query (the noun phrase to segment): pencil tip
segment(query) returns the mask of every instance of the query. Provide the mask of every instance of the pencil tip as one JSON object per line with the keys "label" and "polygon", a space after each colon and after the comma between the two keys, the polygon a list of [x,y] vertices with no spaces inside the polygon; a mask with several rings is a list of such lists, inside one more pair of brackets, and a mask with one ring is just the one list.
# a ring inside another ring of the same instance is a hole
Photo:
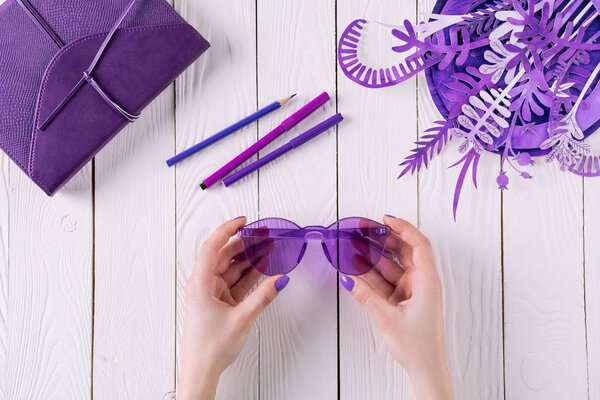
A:
{"label": "pencil tip", "polygon": [[286,104],[288,102],[297,95],[295,94],[292,95],[284,99],[280,100],[279,101],[280,105],[282,106]]}
{"label": "pencil tip", "polygon": [[207,189],[207,185],[204,183],[203,182],[200,186],[201,189],[203,190]]}

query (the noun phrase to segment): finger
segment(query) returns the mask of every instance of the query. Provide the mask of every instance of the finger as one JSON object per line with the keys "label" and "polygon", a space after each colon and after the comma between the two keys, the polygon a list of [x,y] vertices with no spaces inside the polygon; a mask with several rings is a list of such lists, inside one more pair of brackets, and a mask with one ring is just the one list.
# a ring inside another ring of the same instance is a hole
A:
{"label": "finger", "polygon": [[[437,275],[435,268],[435,264],[431,244],[428,238],[424,235],[415,227],[411,224],[403,219],[385,216],[384,221],[398,236],[402,242],[406,243],[410,248],[412,255],[412,263],[411,267],[421,269],[428,273]],[[407,267],[408,266],[403,263],[403,266]]]}
{"label": "finger", "polygon": [[253,268],[249,269],[245,270],[243,274],[240,278],[231,288],[231,295],[238,303],[241,302],[251,289],[258,281],[262,274]]}
{"label": "finger", "polygon": [[242,251],[237,254],[233,257],[233,261],[243,261],[248,260],[254,265],[260,261],[265,256],[269,255],[275,248],[275,241],[270,238],[264,238],[255,240],[250,244],[244,243],[242,240]]}
{"label": "finger", "polygon": [[396,286],[404,274],[404,270],[396,261],[383,257],[381,258],[375,267],[387,281]]}
{"label": "finger", "polygon": [[231,237],[235,235],[238,229],[245,225],[246,221],[246,217],[240,217],[226,222],[219,227],[214,232],[204,243],[202,247],[202,251],[211,253],[216,254],[227,244]]}
{"label": "finger", "polygon": [[375,266],[369,264],[372,263],[368,261],[373,252],[372,247],[367,244],[354,241],[351,241],[352,246],[359,252],[358,256],[362,259],[363,263],[360,263],[360,260],[356,261],[361,264],[358,266],[365,269],[374,268],[379,269],[379,271],[387,281],[393,285],[397,284],[404,272],[403,268],[394,260],[391,260],[384,256],[379,255],[379,260]]}
{"label": "finger", "polygon": [[404,242],[409,245],[411,262],[408,268],[414,268],[414,274],[411,279],[411,288],[415,294],[422,293],[429,293],[438,296],[441,291],[441,285],[437,272],[431,244],[428,238],[421,233],[418,229],[408,222],[401,219],[386,216],[385,221],[394,231],[400,238]]}
{"label": "finger", "polygon": [[241,315],[241,318],[244,323],[251,323],[256,319],[277,296],[279,292],[283,290],[289,282],[289,278],[285,275],[278,275],[266,279],[238,305],[238,309]]}
{"label": "finger", "polygon": [[241,261],[247,257],[241,257],[244,253],[244,248],[242,240],[238,237],[236,237],[229,241],[224,247],[220,249],[218,256],[219,260],[219,264],[217,267],[217,272],[222,274],[231,266],[232,260]]}
{"label": "finger", "polygon": [[381,297],[385,299],[389,299],[394,292],[396,288],[391,284],[375,269],[371,269],[370,271],[360,276],[360,278],[364,279]]}
{"label": "finger", "polygon": [[244,273],[250,268],[252,268],[252,266],[248,260],[238,262],[231,262],[229,268],[222,273],[221,276],[226,283],[230,287],[237,283]]}
{"label": "finger", "polygon": [[343,274],[340,278],[340,282],[343,287],[350,292],[352,296],[367,312],[378,326],[383,327],[388,319],[393,318],[393,313],[396,308],[390,304],[384,299],[370,286],[368,282],[360,278],[354,279]]}

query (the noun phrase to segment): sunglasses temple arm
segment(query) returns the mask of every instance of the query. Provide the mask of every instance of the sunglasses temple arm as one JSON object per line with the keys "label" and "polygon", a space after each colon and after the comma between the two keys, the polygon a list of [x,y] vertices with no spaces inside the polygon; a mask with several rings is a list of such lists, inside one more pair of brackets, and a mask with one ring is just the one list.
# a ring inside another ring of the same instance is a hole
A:
{"label": "sunglasses temple arm", "polygon": [[[373,247],[379,251],[381,251],[382,255],[386,258],[392,260],[396,257],[395,254],[386,249],[385,246],[383,246],[379,243],[375,241],[368,241],[364,239],[364,236],[359,236],[357,235],[353,232],[349,232],[347,237],[348,238],[354,238],[355,240],[359,240],[364,242],[368,242],[366,244]],[[340,234],[342,232],[346,233],[346,232],[340,230]]]}

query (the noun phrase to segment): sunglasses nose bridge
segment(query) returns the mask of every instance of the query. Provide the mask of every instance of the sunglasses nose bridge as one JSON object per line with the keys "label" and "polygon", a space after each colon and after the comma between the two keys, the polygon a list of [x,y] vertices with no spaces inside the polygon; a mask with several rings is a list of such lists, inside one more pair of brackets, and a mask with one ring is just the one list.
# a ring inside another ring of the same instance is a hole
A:
{"label": "sunglasses nose bridge", "polygon": [[306,240],[318,240],[323,241],[324,239],[324,233],[325,228],[318,226],[310,226],[305,228],[304,227],[305,234],[304,236]]}

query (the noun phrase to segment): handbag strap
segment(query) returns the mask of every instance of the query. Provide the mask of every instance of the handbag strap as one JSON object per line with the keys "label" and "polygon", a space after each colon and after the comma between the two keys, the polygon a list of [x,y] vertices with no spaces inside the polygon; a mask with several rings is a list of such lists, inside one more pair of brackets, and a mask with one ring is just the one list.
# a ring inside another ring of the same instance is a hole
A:
{"label": "handbag strap", "polygon": [[[131,2],[121,15],[105,38],[90,65],[83,73],[83,76],[67,95],[50,114],[40,126],[40,130],[45,130],[56,117],[85,84],[89,84],[100,96],[105,102],[129,121],[134,122],[139,119],[140,114],[133,114],[127,111],[114,100],[110,96],[94,78],[93,73],[98,64],[122,23],[133,7],[137,0],[132,0]],[[18,0],[26,2],[28,0]]]}

